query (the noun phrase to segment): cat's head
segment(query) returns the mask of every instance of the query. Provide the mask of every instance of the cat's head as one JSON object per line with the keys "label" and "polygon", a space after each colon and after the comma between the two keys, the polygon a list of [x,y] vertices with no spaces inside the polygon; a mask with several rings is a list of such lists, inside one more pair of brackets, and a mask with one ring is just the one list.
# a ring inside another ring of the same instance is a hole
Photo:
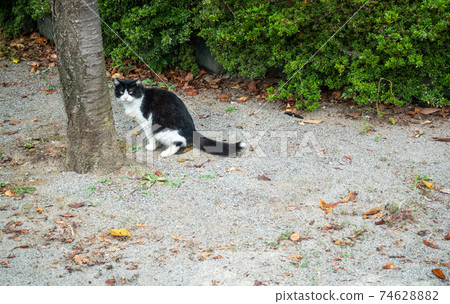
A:
{"label": "cat's head", "polygon": [[115,89],[115,97],[119,100],[124,103],[131,103],[136,100],[141,98],[144,92],[144,88],[141,84],[140,79],[134,80],[122,80],[114,79]]}

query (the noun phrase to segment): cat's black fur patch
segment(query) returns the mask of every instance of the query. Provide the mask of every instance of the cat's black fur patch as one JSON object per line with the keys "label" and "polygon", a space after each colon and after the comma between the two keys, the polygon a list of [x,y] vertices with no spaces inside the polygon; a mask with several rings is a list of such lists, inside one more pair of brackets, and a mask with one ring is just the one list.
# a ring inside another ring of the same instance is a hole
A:
{"label": "cat's black fur patch", "polygon": [[154,134],[162,131],[166,129],[177,130],[180,135],[186,139],[186,144],[195,146],[208,153],[217,155],[228,156],[241,151],[246,145],[240,142],[231,144],[220,142],[207,138],[196,131],[193,120],[182,100],[175,94],[169,91],[158,88],[146,88],[137,82],[137,80],[121,80],[116,83],[115,92],[116,99],[120,97],[126,89],[132,97],[138,99],[144,96],[140,108],[142,114],[145,119],[149,119],[150,113],[152,116],[152,130]]}

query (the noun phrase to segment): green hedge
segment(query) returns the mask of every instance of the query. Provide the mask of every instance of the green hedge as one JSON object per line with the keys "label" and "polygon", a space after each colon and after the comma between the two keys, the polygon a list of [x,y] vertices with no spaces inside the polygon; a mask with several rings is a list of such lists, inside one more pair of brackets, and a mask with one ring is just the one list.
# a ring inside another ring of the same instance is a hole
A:
{"label": "green hedge", "polygon": [[[343,90],[342,96],[354,98],[359,104],[369,104],[376,101],[399,104],[422,101],[435,106],[450,105],[449,100],[444,97],[444,91],[450,87],[450,66],[449,37],[450,17],[448,0],[393,0],[389,1],[343,0],[257,0],[196,0],[163,1],[159,0],[99,0],[101,16],[153,69],[160,70],[167,65],[196,71],[195,54],[196,39],[203,38],[227,71],[251,78],[263,77],[268,74],[274,74],[286,80],[278,85],[278,90],[269,89],[269,98],[296,98],[298,106],[310,111],[318,107],[321,93],[324,89]],[[117,66],[126,58],[136,58],[135,54],[104,25],[105,55],[111,56]],[[312,55],[365,3],[364,8],[344,27],[309,61]],[[14,6],[34,5],[48,0],[15,0]],[[0,6],[0,22],[11,27],[1,16],[6,3]],[[36,10],[27,9],[37,18]]]}

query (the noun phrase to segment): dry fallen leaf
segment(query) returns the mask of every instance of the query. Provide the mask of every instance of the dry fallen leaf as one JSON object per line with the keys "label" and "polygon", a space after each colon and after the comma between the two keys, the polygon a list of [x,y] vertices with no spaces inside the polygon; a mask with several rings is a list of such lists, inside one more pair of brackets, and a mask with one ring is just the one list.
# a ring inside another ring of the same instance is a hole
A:
{"label": "dry fallen leaf", "polygon": [[390,262],[385,265],[381,267],[384,269],[397,269],[399,268],[395,268],[394,264]]}
{"label": "dry fallen leaf", "polygon": [[210,256],[211,254],[211,252],[204,252],[201,254],[203,258],[206,258]]}
{"label": "dry fallen leaf", "polygon": [[37,207],[36,209],[36,213],[37,212],[40,214],[42,214],[43,210],[43,208],[41,208]]}
{"label": "dry fallen leaf", "polygon": [[238,98],[239,101],[243,102],[247,101],[248,97],[242,97]]}
{"label": "dry fallen leaf", "polygon": [[197,90],[193,88],[187,88],[184,90],[187,95],[190,96],[195,96],[199,94],[198,90]]}
{"label": "dry fallen leaf", "polygon": [[320,120],[309,119],[305,119],[301,121],[304,123],[317,124],[323,123],[322,122],[324,121]]}
{"label": "dry fallen leaf", "polygon": [[216,96],[220,99],[227,99],[231,98],[231,95],[229,94],[219,94]]}
{"label": "dry fallen leaf", "polygon": [[108,285],[115,285],[116,280],[114,279],[109,279],[104,282]]}
{"label": "dry fallen leaf", "polygon": [[450,194],[450,189],[442,189],[439,191],[446,194]]}
{"label": "dry fallen leaf", "polygon": [[323,201],[325,200],[321,200],[320,199],[319,204],[322,210],[326,210],[326,208],[327,204]]}
{"label": "dry fallen leaf", "polygon": [[220,259],[224,258],[220,255],[216,255],[218,256],[214,256],[213,259]]}
{"label": "dry fallen leaf", "polygon": [[16,125],[20,123],[20,121],[12,121],[11,120],[10,125]]}
{"label": "dry fallen leaf", "polygon": [[60,214],[60,216],[65,217],[73,217],[77,216],[71,213],[62,213],[64,214]]}
{"label": "dry fallen leaf", "polygon": [[430,247],[434,249],[439,249],[436,245],[427,240],[423,240],[423,244],[425,244],[425,245]]}
{"label": "dry fallen leaf", "polygon": [[429,115],[439,111],[442,109],[436,108],[424,108],[420,110],[420,113],[425,115]]}
{"label": "dry fallen leaf", "polygon": [[79,208],[84,206],[86,204],[83,202],[74,202],[76,203],[72,203],[68,205],[69,207],[74,208]]}
{"label": "dry fallen leaf", "polygon": [[421,180],[421,181],[426,187],[430,189],[434,189],[435,187],[433,184],[424,180]]}
{"label": "dry fallen leaf", "polygon": [[293,232],[289,238],[293,241],[298,241],[300,238],[300,233],[296,232],[294,234]]}
{"label": "dry fallen leaf", "polygon": [[73,259],[76,263],[81,264],[89,263],[89,259],[88,258],[77,255],[76,254],[73,258]]}
{"label": "dry fallen leaf", "polygon": [[340,201],[340,203],[345,203],[349,201],[355,201],[355,196],[356,198],[357,194],[356,192],[349,191],[349,195]]}
{"label": "dry fallen leaf", "polygon": [[4,194],[9,197],[11,197],[15,196],[15,193],[11,190],[6,190]]}
{"label": "dry fallen leaf", "polygon": [[302,259],[302,255],[296,254],[291,254],[288,258],[289,260],[298,261]]}
{"label": "dry fallen leaf", "polygon": [[115,236],[124,237],[131,237],[131,236],[130,232],[127,229],[123,228],[118,229],[120,230],[114,229],[109,229],[111,235]]}
{"label": "dry fallen leaf", "polygon": [[363,213],[365,215],[372,215],[378,213],[381,209],[381,205],[377,207],[369,210]]}
{"label": "dry fallen leaf", "polygon": [[193,149],[193,146],[191,145],[187,146],[182,150],[182,153],[185,153]]}
{"label": "dry fallen leaf", "polygon": [[258,180],[268,181],[272,180],[270,178],[264,175],[258,175]]}
{"label": "dry fallen leaf", "polygon": [[449,233],[445,236],[445,240],[450,240],[450,233]]}
{"label": "dry fallen leaf", "polygon": [[441,279],[445,280],[446,278],[444,274],[441,269],[436,269],[438,268],[432,270],[433,274],[434,274]]}
{"label": "dry fallen leaf", "polygon": [[236,171],[241,171],[243,170],[235,167],[231,167],[227,169],[227,172]]}
{"label": "dry fallen leaf", "polygon": [[138,136],[139,134],[139,132],[135,130],[132,131],[133,135]]}
{"label": "dry fallen leaf", "polygon": [[180,241],[187,241],[189,240],[183,239],[181,238],[176,236],[172,236],[173,239]]}

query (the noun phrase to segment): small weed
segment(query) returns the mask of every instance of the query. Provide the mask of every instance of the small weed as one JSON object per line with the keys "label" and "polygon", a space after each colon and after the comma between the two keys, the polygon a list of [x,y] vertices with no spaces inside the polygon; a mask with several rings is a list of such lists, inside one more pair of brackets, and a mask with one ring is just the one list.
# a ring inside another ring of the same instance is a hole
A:
{"label": "small weed", "polygon": [[111,182],[111,180],[107,179],[101,179],[103,180],[99,180],[98,182],[106,184],[107,183]]}
{"label": "small weed", "polygon": [[384,161],[383,162],[388,160],[387,157],[380,157],[380,161]]}
{"label": "small weed", "polygon": [[226,113],[231,113],[237,110],[236,108],[232,107],[227,107],[225,110]]}
{"label": "small weed", "polygon": [[379,142],[379,140],[380,140],[378,136],[377,136],[374,138],[375,142]]}
{"label": "small weed", "polygon": [[281,241],[286,240],[291,236],[293,232],[289,231],[286,231],[279,236],[277,240],[273,242],[269,242],[267,243],[270,247],[274,249],[278,247],[280,245]]}
{"label": "small weed", "polygon": [[141,188],[142,187],[144,187],[149,188],[155,184],[164,184],[169,187],[178,187],[181,183],[180,181],[176,180],[171,180],[173,179],[167,177],[159,176],[153,173],[144,174],[146,173],[142,174]]}
{"label": "small weed", "polygon": [[130,149],[131,152],[134,153],[135,153],[139,151],[139,148],[143,145],[133,145]]}
{"label": "small weed", "polygon": [[346,258],[351,257],[352,257],[352,254],[347,252],[344,252],[342,255],[342,257]]}
{"label": "small weed", "polygon": [[25,193],[32,194],[36,189],[36,188],[31,186],[23,187],[14,186],[13,189],[13,190],[16,194],[21,195]]}
{"label": "small weed", "polygon": [[34,147],[34,144],[31,142],[26,142],[24,145],[25,148],[30,149]]}
{"label": "small weed", "polygon": [[426,181],[430,181],[433,179],[426,175],[421,176],[421,175],[416,174],[416,177],[413,179],[414,183],[414,189],[417,189],[421,184],[422,180]]}
{"label": "small weed", "polygon": [[88,191],[95,191],[96,190],[96,186],[90,186],[88,187],[87,187],[83,190]]}
{"label": "small weed", "polygon": [[395,125],[396,124],[396,120],[392,117],[389,118],[389,119],[392,125]]}
{"label": "small weed", "polygon": [[220,175],[218,174],[205,174],[203,175],[199,175],[199,178],[214,178]]}
{"label": "small weed", "polygon": [[0,187],[4,187],[10,183],[8,182],[0,182]]}

